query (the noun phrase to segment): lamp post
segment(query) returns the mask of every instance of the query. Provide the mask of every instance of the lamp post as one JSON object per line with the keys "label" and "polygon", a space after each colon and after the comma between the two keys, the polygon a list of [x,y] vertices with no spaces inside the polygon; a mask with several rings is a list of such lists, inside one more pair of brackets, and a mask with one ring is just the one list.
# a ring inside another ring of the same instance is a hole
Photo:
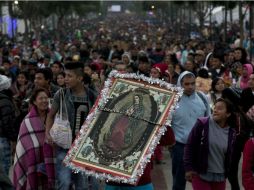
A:
{"label": "lamp post", "polygon": [[155,10],[154,12],[155,6],[153,5],[151,5],[151,10],[150,8],[152,15],[156,16],[155,15]]}
{"label": "lamp post", "polygon": [[15,34],[14,29],[14,21],[15,7],[19,4],[18,0],[15,0],[12,5],[11,10],[12,11],[11,16],[11,21],[12,35],[12,39],[14,43],[14,38]]}
{"label": "lamp post", "polygon": [[250,39],[249,54],[250,60],[252,63],[252,50],[253,46],[252,41],[252,36],[253,22],[253,9],[252,5],[253,7],[252,3],[250,3],[249,8],[249,39],[250,37],[249,41]]}

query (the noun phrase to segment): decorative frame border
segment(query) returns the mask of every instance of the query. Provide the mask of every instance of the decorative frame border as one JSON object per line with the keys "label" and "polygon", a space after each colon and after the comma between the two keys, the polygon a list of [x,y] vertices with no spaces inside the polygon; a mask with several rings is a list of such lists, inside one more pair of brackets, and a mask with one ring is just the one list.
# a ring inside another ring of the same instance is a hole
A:
{"label": "decorative frame border", "polygon": [[[176,107],[179,99],[183,94],[182,88],[178,87],[166,82],[159,79],[155,79],[147,77],[143,75],[138,75],[135,73],[121,73],[114,70],[109,74],[109,78],[105,82],[104,87],[101,91],[100,94],[85,121],[80,131],[67,154],[63,162],[67,166],[71,168],[75,173],[84,172],[88,175],[93,176],[99,179],[104,180],[112,181],[120,183],[136,184],[142,175],[147,164],[150,160],[153,153],[156,147],[159,142],[162,135],[166,132],[167,126],[171,126],[172,114],[173,111]],[[140,162],[140,164],[133,173],[131,177],[122,176],[120,175],[116,176],[106,172],[102,170],[94,170],[95,168],[89,166],[85,167],[81,166],[73,161],[73,159],[78,150],[81,145],[83,137],[87,138],[86,137],[89,129],[89,125],[96,117],[99,113],[100,109],[98,108],[105,106],[108,100],[107,99],[115,79],[130,79],[139,81],[154,85],[157,85],[163,89],[167,89],[175,93],[173,99],[172,104],[169,110],[168,116],[164,124],[158,130],[151,141],[150,145],[148,147],[147,151],[144,155],[143,159]]]}

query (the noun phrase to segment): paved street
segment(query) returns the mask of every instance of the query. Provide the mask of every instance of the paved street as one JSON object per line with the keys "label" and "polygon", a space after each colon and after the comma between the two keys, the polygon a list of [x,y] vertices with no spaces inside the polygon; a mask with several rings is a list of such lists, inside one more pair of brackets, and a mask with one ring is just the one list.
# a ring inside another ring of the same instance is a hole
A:
{"label": "paved street", "polygon": [[[163,153],[164,153],[164,160],[165,164],[160,165],[154,164],[154,167],[152,175],[155,190],[171,190],[172,188],[172,184],[171,165],[171,160],[169,152],[165,149]],[[240,184],[241,182],[241,166],[242,162],[240,162],[239,168],[240,168],[239,172],[238,176],[239,174]],[[189,183],[187,183],[186,190],[192,190],[191,184]],[[231,189],[229,184],[227,181],[227,184],[226,189],[229,190]],[[240,188],[243,190],[243,187]]]}
{"label": "paved street", "polygon": [[[172,184],[171,165],[171,160],[169,152],[168,152],[165,148],[163,152],[164,156],[164,160],[165,164],[157,165],[159,164],[154,164],[154,168],[152,171],[152,179],[154,186],[155,190],[171,190],[172,188]],[[191,184],[189,183],[187,183],[186,190],[192,190]],[[229,183],[227,182],[226,190],[230,190],[231,189]],[[241,182],[241,171],[240,169],[238,176],[239,174],[240,184]],[[100,190],[103,190],[104,188],[103,182],[100,186]],[[240,162],[239,167],[241,169],[241,166],[242,162]],[[12,172],[10,172],[10,179],[12,175]],[[244,190],[242,186],[240,190]]]}

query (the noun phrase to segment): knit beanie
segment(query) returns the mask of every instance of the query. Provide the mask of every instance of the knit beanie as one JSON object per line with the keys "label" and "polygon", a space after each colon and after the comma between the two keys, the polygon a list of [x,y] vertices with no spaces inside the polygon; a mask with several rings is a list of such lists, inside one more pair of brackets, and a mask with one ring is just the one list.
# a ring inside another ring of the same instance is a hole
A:
{"label": "knit beanie", "polygon": [[10,79],[4,75],[0,75],[0,91],[8,89],[11,87],[11,79]]}

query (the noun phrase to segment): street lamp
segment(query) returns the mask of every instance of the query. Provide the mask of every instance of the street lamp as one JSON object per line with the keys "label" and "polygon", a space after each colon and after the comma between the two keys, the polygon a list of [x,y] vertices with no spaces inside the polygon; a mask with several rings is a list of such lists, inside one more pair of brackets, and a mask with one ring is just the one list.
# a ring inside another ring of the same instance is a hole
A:
{"label": "street lamp", "polygon": [[154,9],[156,7],[153,5],[152,4],[151,9]]}
{"label": "street lamp", "polygon": [[[14,1],[12,5],[12,11],[11,18],[12,16],[11,20],[12,34],[12,39],[14,43],[14,37],[15,33],[14,28],[14,16],[13,15],[15,14],[17,7],[19,3],[18,0],[14,0]],[[16,26],[16,21],[15,23],[15,28]]]}

